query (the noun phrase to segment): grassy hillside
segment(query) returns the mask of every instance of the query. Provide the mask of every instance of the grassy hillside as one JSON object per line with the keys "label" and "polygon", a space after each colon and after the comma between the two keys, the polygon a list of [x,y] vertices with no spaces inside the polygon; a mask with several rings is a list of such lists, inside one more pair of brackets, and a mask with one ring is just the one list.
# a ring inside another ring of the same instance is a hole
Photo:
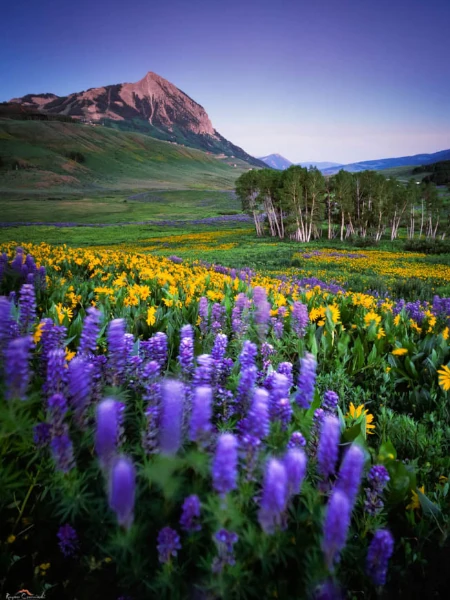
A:
{"label": "grassy hillside", "polygon": [[162,141],[137,133],[115,131],[106,127],[56,122],[20,121],[0,119],[0,194],[9,196],[13,192],[39,195],[57,192],[63,194],[89,190],[93,192],[116,190],[130,191],[152,189],[232,189],[235,179],[250,165],[238,159],[220,159],[207,153]]}

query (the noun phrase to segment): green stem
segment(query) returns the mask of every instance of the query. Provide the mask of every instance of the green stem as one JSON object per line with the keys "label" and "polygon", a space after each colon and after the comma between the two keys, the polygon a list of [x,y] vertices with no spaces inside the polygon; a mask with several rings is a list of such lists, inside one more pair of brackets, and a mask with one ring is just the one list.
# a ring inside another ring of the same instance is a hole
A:
{"label": "green stem", "polygon": [[29,488],[26,496],[23,502],[17,518],[14,524],[12,532],[13,534],[23,514],[28,501],[35,486],[40,472],[39,468],[32,483]]}

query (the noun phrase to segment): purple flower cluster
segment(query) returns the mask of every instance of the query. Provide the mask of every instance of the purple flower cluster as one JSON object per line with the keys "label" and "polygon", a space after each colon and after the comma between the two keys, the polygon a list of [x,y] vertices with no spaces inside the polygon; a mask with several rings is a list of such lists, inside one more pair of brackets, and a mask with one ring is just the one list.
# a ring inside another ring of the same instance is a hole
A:
{"label": "purple flower cluster", "polygon": [[195,388],[193,399],[191,419],[190,424],[190,440],[202,444],[207,443],[209,438],[212,426],[211,424],[212,412],[212,389],[208,386],[202,386]]}
{"label": "purple flower cluster", "polygon": [[299,337],[303,337],[305,333],[309,320],[309,318],[307,306],[300,302],[296,301],[292,306],[291,321],[291,327],[295,334]]}
{"label": "purple flower cluster", "polygon": [[335,413],[338,405],[339,399],[338,394],[331,390],[327,390],[324,394],[322,404],[322,409],[327,412],[331,413]]}
{"label": "purple flower cluster", "polygon": [[175,455],[182,443],[182,429],[185,394],[184,386],[181,382],[174,380],[166,380],[162,386],[162,411],[160,425],[160,432],[159,447],[161,452],[167,455]]}
{"label": "purple flower cluster", "polygon": [[258,513],[258,520],[262,529],[265,533],[272,534],[279,528],[285,527],[285,514],[288,498],[288,479],[285,465],[282,461],[272,458],[267,463],[265,471],[260,509]]}
{"label": "purple flower cluster", "polygon": [[390,479],[387,469],[382,465],[375,465],[370,470],[367,476],[369,482],[369,486],[365,488],[366,497],[364,503],[364,508],[367,513],[373,516],[377,515],[382,511],[384,504],[382,500],[382,494]]}
{"label": "purple flower cluster", "polygon": [[305,353],[304,357],[300,361],[300,372],[298,382],[298,388],[296,396],[296,402],[301,408],[308,409],[310,406],[313,398],[316,378],[317,363],[315,357],[309,353]]}
{"label": "purple flower cluster", "polygon": [[319,443],[317,453],[317,464],[318,472],[324,481],[334,474],[338,457],[338,447],[340,436],[340,426],[337,417],[330,415],[326,415],[323,420],[320,431]]}
{"label": "purple flower cluster", "polygon": [[32,338],[29,335],[11,340],[6,347],[5,358],[6,399],[10,400],[15,399],[25,400],[31,374],[29,366],[30,354],[33,344]]}
{"label": "purple flower cluster", "polygon": [[182,529],[189,533],[201,530],[201,525],[199,521],[201,514],[201,506],[200,501],[197,495],[191,495],[185,499],[182,508],[182,514],[180,520],[180,525]]}
{"label": "purple flower cluster", "polygon": [[108,496],[110,509],[115,512],[118,524],[128,529],[132,524],[134,516],[133,516],[135,500],[135,483],[136,475],[135,468],[131,459],[125,456],[118,456],[113,463],[109,475],[109,494]]}
{"label": "purple flower cluster", "polygon": [[186,379],[190,379],[192,376],[194,368],[194,332],[191,325],[186,325],[181,328],[180,335],[181,336],[179,350],[178,361],[181,367],[182,374]]}
{"label": "purple flower cluster", "polygon": [[214,558],[212,565],[212,571],[215,573],[220,573],[228,565],[233,566],[236,562],[234,554],[234,545],[239,539],[238,535],[234,532],[222,529],[215,534],[214,539],[216,543],[218,551],[218,556]]}
{"label": "purple flower cluster", "polygon": [[160,563],[168,563],[171,559],[171,557],[176,557],[178,552],[177,551],[181,549],[180,538],[177,532],[173,529],[169,527],[163,527],[158,534],[157,542],[158,558]]}
{"label": "purple flower cluster", "polygon": [[381,586],[385,585],[387,576],[387,571],[389,560],[393,553],[394,547],[394,540],[391,533],[387,530],[381,529],[376,531],[369,547],[367,556],[366,569],[368,575],[376,586]]}
{"label": "purple flower cluster", "polygon": [[218,437],[216,449],[212,467],[213,488],[222,496],[237,488],[238,441],[232,433],[223,433]]}
{"label": "purple flower cluster", "polygon": [[60,549],[64,557],[69,558],[74,556],[77,552],[79,547],[79,543],[78,536],[75,529],[69,524],[65,524],[59,528],[57,533],[58,543]]}
{"label": "purple flower cluster", "polygon": [[162,332],[158,332],[146,341],[142,341],[140,345],[140,350],[144,360],[152,360],[157,362],[161,368],[164,368],[166,364],[168,355],[168,342],[166,334]]}
{"label": "purple flower cluster", "polygon": [[331,495],[326,510],[323,530],[322,549],[324,555],[326,564],[329,570],[332,571],[335,563],[339,561],[341,551],[345,546],[351,519],[351,507],[347,496],[342,491],[335,489]]}
{"label": "purple flower cluster", "polygon": [[263,338],[267,334],[268,322],[269,324],[271,306],[267,299],[267,294],[264,288],[258,286],[253,289],[254,317],[254,321],[257,327],[259,335]]}
{"label": "purple flower cluster", "polygon": [[226,310],[225,306],[219,303],[214,303],[212,307],[211,314],[211,329],[213,333],[217,333],[225,328],[225,324],[226,314]]}
{"label": "purple flower cluster", "polygon": [[23,284],[20,290],[20,297],[19,301],[20,313],[20,327],[22,334],[30,333],[34,322],[36,319],[36,303],[35,290],[33,284]]}
{"label": "purple flower cluster", "polygon": [[232,327],[233,331],[236,336],[242,336],[245,332],[248,326],[249,311],[251,304],[249,299],[243,293],[239,293],[236,299],[234,306],[232,310]]}
{"label": "purple flower cluster", "polygon": [[349,501],[350,506],[352,510],[356,500],[361,480],[365,457],[364,452],[361,447],[353,443],[347,451],[342,462],[338,475],[336,486],[336,488],[345,493]]}
{"label": "purple flower cluster", "polygon": [[208,331],[209,317],[209,308],[208,301],[206,297],[202,296],[199,301],[198,308],[198,313],[200,320],[200,324],[199,324],[202,335],[206,335]]}
{"label": "purple flower cluster", "polygon": [[95,353],[97,345],[97,340],[100,332],[101,316],[101,312],[92,306],[87,309],[79,345],[78,352],[79,355],[90,355]]}

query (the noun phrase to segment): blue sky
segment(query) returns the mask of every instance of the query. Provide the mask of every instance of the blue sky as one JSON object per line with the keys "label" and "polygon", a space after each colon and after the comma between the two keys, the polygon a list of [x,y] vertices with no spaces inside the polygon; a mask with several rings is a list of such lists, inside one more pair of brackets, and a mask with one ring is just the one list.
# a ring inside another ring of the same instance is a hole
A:
{"label": "blue sky", "polygon": [[277,152],[293,161],[318,160],[346,162],[435,151],[450,147],[450,2],[446,0],[378,0],[372,3],[365,0],[324,0],[320,2],[251,0],[154,2],[138,0],[128,4],[112,0],[70,2],[45,0],[34,3],[9,3],[3,10],[3,33],[0,39],[0,101],[29,93],[51,92],[61,95],[107,84],[140,80],[149,69],[168,79],[205,107],[217,131],[256,156]]}

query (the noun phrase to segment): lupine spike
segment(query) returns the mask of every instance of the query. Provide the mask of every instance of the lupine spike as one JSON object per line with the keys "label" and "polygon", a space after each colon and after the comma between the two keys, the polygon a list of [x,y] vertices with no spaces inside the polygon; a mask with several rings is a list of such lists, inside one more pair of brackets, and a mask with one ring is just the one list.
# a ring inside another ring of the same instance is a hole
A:
{"label": "lupine spike", "polygon": [[167,380],[162,386],[162,408],[160,436],[159,445],[161,452],[168,455],[176,454],[182,443],[182,431],[183,411],[185,395],[183,383],[175,380]]}

